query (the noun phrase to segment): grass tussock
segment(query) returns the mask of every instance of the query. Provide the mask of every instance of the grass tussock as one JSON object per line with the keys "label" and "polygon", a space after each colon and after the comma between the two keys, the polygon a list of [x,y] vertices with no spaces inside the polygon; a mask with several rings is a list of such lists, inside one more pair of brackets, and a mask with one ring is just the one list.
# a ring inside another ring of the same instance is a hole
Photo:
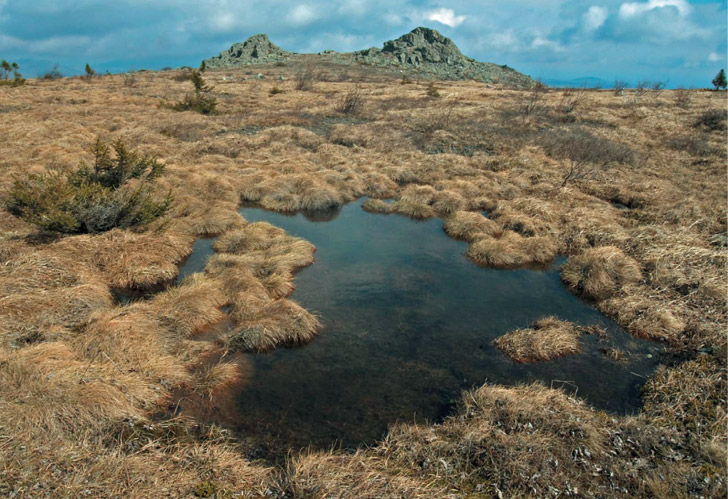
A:
{"label": "grass tussock", "polygon": [[564,266],[561,271],[562,280],[573,290],[591,299],[602,300],[614,295],[624,287],[639,281],[642,277],[639,264],[616,247],[600,247],[587,250],[582,254],[572,258]]}
{"label": "grass tussock", "polygon": [[248,351],[261,352],[270,350],[280,346],[290,346],[304,344],[310,341],[317,335],[321,325],[317,318],[312,314],[293,301],[282,299],[272,301],[260,310],[258,314],[252,316],[241,322],[238,328],[231,332],[227,339],[227,343],[230,348],[237,351]]}
{"label": "grass tussock", "polygon": [[478,213],[462,211],[457,211],[447,218],[443,226],[444,231],[451,237],[471,242],[488,236],[497,238],[501,236],[503,232],[499,224]]}
{"label": "grass tussock", "polygon": [[508,333],[495,340],[495,346],[516,362],[533,362],[546,361],[562,356],[574,354],[580,351],[579,341],[580,329],[572,323],[560,320],[555,317],[547,317],[534,323],[531,328],[519,329]]}
{"label": "grass tussock", "polygon": [[372,213],[386,214],[392,212],[392,208],[389,203],[386,203],[385,201],[377,199],[368,199],[362,204],[362,208],[366,211]]}
{"label": "grass tussock", "polygon": [[543,265],[551,263],[556,254],[557,247],[553,240],[547,237],[523,237],[513,231],[507,231],[499,238],[487,236],[478,239],[471,243],[466,253],[469,258],[478,263],[495,268],[512,268],[529,265]]}

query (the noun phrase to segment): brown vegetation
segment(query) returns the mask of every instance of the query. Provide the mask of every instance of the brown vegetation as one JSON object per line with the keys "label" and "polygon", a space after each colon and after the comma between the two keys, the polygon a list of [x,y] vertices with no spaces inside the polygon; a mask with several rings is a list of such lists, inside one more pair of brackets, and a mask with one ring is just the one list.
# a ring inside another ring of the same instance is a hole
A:
{"label": "brown vegetation", "polygon": [[517,362],[534,362],[550,360],[562,356],[578,353],[580,349],[579,344],[580,328],[569,322],[559,320],[555,317],[547,317],[534,323],[531,328],[514,330],[496,339],[495,345],[513,360]]}
{"label": "brown vegetation", "polygon": [[[365,69],[328,67],[313,89],[266,98],[280,75],[290,77],[297,68],[265,67],[266,80],[252,79],[242,70],[204,72],[217,89],[217,114],[176,113],[167,105],[186,93],[190,82],[171,80],[168,73],[137,72],[131,86],[123,76],[99,76],[91,86],[78,79],[33,80],[11,89],[14,105],[2,108],[0,199],[7,200],[16,174],[48,174],[78,165],[96,136],[113,136],[160,158],[167,168],[156,184],[176,199],[165,220],[137,231],[123,230],[49,238],[5,210],[0,215],[0,495],[70,497],[231,495],[244,490],[247,495],[414,496],[725,496],[726,399],[726,255],[725,100],[718,93],[693,91],[689,107],[675,106],[675,93],[666,90],[635,100],[631,92],[592,91],[567,114],[561,92],[541,91],[537,94],[464,82],[437,82],[442,98],[426,98],[421,85],[403,85]],[[550,262],[557,252],[569,258],[562,272],[565,282],[634,335],[667,340],[677,361],[648,380],[643,411],[631,417],[609,417],[558,391],[535,385],[511,388],[487,385],[465,395],[459,412],[439,425],[400,424],[378,445],[351,455],[341,452],[294,455],[289,469],[276,471],[247,459],[245,443],[214,425],[229,387],[245,381],[245,370],[225,349],[259,350],[309,340],[319,327],[316,318],[289,300],[295,271],[313,261],[313,247],[270,226],[246,223],[237,212],[241,200],[284,212],[335,207],[363,196],[368,210],[445,219],[447,233],[470,242],[469,257],[485,265],[507,267]],[[204,273],[169,288],[195,237],[222,234]],[[554,136],[586,137],[600,157],[587,157],[584,175],[563,177],[583,156],[552,142]],[[163,286],[155,297],[122,305],[114,297],[117,292]],[[672,147],[666,138],[697,134],[706,154]],[[340,104],[358,92],[360,106],[347,113]],[[181,406],[186,419],[166,417]],[[233,323],[223,328],[223,306]]]}
{"label": "brown vegetation", "polygon": [[638,263],[632,258],[627,256],[619,249],[615,247],[606,246],[590,249],[580,255],[571,258],[567,264],[562,268],[561,275],[563,280],[568,284],[570,288],[590,298],[598,300],[610,297],[625,287],[640,280],[641,274]]}

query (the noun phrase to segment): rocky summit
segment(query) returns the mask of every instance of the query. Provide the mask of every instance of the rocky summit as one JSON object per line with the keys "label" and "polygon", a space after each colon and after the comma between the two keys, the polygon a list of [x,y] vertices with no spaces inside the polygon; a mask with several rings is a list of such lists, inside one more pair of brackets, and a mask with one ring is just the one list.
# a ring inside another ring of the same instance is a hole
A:
{"label": "rocky summit", "polygon": [[235,44],[228,50],[205,61],[208,68],[225,68],[258,64],[295,62],[306,58],[306,63],[311,63],[313,57],[320,62],[348,65],[361,64],[397,70],[412,75],[453,80],[479,80],[487,83],[502,84],[517,87],[530,87],[537,83],[533,79],[505,65],[477,61],[462,54],[454,42],[437,31],[429,28],[419,27],[397,39],[385,42],[381,49],[375,47],[351,53],[340,53],[333,51],[325,51],[315,55],[303,55],[285,51],[271,42],[266,35],[255,35],[244,42]]}
{"label": "rocky summit", "polygon": [[247,39],[246,41],[232,45],[230,49],[222,52],[217,56],[205,60],[207,68],[224,68],[242,65],[273,63],[284,61],[288,59],[293,53],[285,51],[271,42],[266,34],[257,34]]}

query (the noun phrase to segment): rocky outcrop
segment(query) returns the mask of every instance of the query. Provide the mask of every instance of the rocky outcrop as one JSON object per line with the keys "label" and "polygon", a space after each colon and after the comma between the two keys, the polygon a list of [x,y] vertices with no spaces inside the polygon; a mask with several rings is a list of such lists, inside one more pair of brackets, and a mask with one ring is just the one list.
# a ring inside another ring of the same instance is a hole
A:
{"label": "rocky outcrop", "polygon": [[404,69],[414,70],[444,79],[472,79],[492,83],[499,83],[522,87],[529,87],[535,84],[535,80],[504,65],[479,62],[462,54],[453,41],[432,29],[419,27],[395,40],[385,42],[382,49],[372,48],[352,54],[357,62],[379,66],[398,66]]}
{"label": "rocky outcrop", "polygon": [[[386,41],[381,49],[375,47],[352,53],[340,53],[333,51],[325,51],[318,54],[306,56],[309,64],[312,57],[319,58],[321,62],[341,64],[365,64],[436,78],[456,80],[472,79],[495,84],[505,84],[518,87],[529,87],[535,84],[535,80],[504,65],[479,62],[462,54],[453,41],[432,29],[419,27],[395,40]],[[205,61],[208,68],[221,68],[257,64],[286,62],[296,60],[300,55],[282,50],[271,42],[266,35],[255,35],[244,42],[233,45],[229,50]]]}
{"label": "rocky outcrop", "polygon": [[429,63],[434,64],[460,65],[472,61],[463,55],[455,44],[448,38],[441,35],[438,31],[426,28],[417,28],[396,40],[385,42],[381,53],[392,54],[400,64],[408,64],[416,66]]}
{"label": "rocky outcrop", "polygon": [[243,65],[271,63],[282,62],[288,59],[293,54],[282,49],[271,42],[266,34],[259,34],[251,37],[241,43],[236,43],[229,49],[220,53],[219,55],[205,60],[206,66],[212,69]]}

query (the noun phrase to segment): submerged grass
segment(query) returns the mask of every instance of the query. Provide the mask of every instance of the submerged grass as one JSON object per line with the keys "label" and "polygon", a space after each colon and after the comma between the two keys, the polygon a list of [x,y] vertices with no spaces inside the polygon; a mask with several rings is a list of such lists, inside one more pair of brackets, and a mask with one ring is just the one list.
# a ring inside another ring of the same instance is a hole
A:
{"label": "submerged grass", "polygon": [[[336,65],[324,69],[334,75],[307,92],[289,91],[267,98],[278,76],[290,77],[295,67],[261,67],[268,80],[244,80],[242,70],[205,72],[218,91],[217,114],[177,113],[161,104],[177,100],[188,84],[163,73],[141,72],[130,87],[121,76],[100,76],[91,85],[76,79],[32,81],[13,89],[14,107],[4,109],[2,122],[0,198],[7,199],[14,173],[44,174],[78,165],[96,136],[112,134],[164,160],[167,172],[157,180],[159,192],[171,191],[175,201],[166,220],[138,231],[112,230],[103,234],[49,238],[6,211],[0,211],[0,496],[49,497],[185,497],[205,495],[376,497],[721,496],[726,495],[726,185],[724,156],[726,103],[719,93],[693,91],[690,108],[675,107],[672,91],[662,91],[635,104],[609,91],[593,91],[565,121],[560,92],[539,93],[541,112],[523,117],[520,112],[530,93],[465,82],[438,82],[441,99],[425,98],[422,85],[398,85],[398,77],[373,74],[370,68],[348,68],[350,82]],[[675,359],[693,359],[665,367],[646,383],[644,410],[631,417],[609,417],[557,390],[535,385],[508,387],[487,385],[465,394],[458,413],[439,424],[399,424],[375,447],[350,454],[339,451],[293,455],[288,469],[276,471],[247,459],[245,439],[199,423],[221,417],[233,388],[246,379],[246,370],[225,348],[257,351],[310,340],[319,328],[317,319],[289,299],[295,271],[313,262],[314,247],[266,224],[247,224],[237,212],[241,200],[283,212],[333,208],[363,196],[368,211],[443,218],[447,234],[469,242],[468,257],[483,265],[507,267],[549,263],[558,252],[570,259],[561,271],[564,282],[637,336],[668,341]],[[615,161],[564,181],[580,158],[554,153],[551,138],[584,130],[599,144],[626,144],[639,161]],[[172,282],[195,237],[222,235],[204,272],[147,300],[119,306],[111,289],[149,289]],[[336,106],[357,84],[366,101],[354,119]],[[701,132],[693,150],[675,149],[664,137],[683,137]],[[190,408],[188,419],[164,419],[178,408]],[[217,332],[224,308],[235,324]],[[316,123],[336,123],[319,134]]]}

